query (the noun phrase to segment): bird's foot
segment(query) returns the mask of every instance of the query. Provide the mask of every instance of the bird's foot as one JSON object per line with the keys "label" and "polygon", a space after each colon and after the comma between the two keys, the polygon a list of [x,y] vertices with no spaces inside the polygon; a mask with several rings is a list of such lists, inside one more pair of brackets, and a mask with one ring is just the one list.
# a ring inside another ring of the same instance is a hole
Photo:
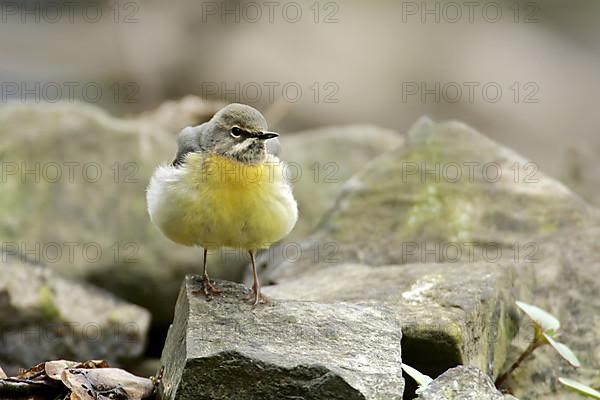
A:
{"label": "bird's foot", "polygon": [[263,295],[260,291],[253,288],[249,293],[245,295],[244,299],[247,303],[252,305],[254,307],[258,306],[260,304],[270,304],[270,300],[267,296]]}
{"label": "bird's foot", "polygon": [[191,294],[196,295],[201,294],[205,296],[208,301],[212,300],[213,296],[222,293],[222,289],[217,288],[211,284],[209,279],[207,275],[203,275],[200,281],[202,288],[198,290],[193,290]]}

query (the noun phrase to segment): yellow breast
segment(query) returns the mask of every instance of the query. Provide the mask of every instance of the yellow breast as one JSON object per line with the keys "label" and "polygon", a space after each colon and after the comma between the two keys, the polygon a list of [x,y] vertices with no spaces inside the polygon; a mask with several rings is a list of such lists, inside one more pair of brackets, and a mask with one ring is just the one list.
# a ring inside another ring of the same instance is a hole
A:
{"label": "yellow breast", "polygon": [[247,249],[265,248],[287,235],[295,224],[297,217],[297,206],[285,177],[284,164],[276,157],[269,155],[264,163],[252,165],[245,164],[217,155],[204,156],[200,154],[192,153],[186,158],[185,171],[168,191],[171,204],[168,226],[164,227],[163,232],[174,241],[185,244],[197,244],[209,248],[227,247]]}

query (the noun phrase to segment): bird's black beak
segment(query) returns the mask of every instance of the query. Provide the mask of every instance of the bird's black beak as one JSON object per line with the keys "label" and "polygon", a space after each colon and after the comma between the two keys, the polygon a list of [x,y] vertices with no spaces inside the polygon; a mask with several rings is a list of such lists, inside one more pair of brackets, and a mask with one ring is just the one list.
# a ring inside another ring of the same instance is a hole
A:
{"label": "bird's black beak", "polygon": [[256,136],[260,139],[265,140],[275,138],[279,136],[279,134],[275,132],[261,132]]}

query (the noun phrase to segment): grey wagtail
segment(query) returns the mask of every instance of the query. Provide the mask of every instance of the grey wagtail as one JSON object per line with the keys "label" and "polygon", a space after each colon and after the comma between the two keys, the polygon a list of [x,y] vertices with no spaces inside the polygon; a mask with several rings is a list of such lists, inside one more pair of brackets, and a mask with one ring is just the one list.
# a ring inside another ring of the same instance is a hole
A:
{"label": "grey wagtail", "polygon": [[250,106],[239,104],[230,104],[216,113],[211,120],[198,126],[184,128],[177,136],[178,151],[174,160],[170,165],[159,166],[152,176],[147,191],[148,212],[153,223],[172,241],[187,246],[200,246],[204,248],[202,284],[202,292],[208,299],[222,291],[212,285],[207,274],[207,250],[224,247],[242,249],[249,253],[252,266],[254,280],[252,290],[247,299],[255,305],[265,301],[261,294],[255,261],[256,252],[285,237],[293,228],[297,220],[298,210],[291,188],[285,176],[285,166],[271,149],[278,147],[278,143],[269,143],[277,140],[278,134],[268,131],[266,120],[260,112]]}

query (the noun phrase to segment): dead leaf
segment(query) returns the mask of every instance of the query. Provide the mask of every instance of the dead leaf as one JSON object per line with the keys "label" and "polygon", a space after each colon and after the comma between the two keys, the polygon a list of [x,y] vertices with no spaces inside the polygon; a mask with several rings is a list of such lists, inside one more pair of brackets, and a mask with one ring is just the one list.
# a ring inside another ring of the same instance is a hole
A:
{"label": "dead leaf", "polygon": [[61,377],[64,370],[79,365],[79,363],[74,361],[62,360],[57,360],[55,361],[49,361],[45,363],[45,372],[48,377],[54,380],[61,380]]}
{"label": "dead leaf", "polygon": [[74,368],[94,369],[95,368],[109,368],[110,366],[108,362],[104,360],[90,360],[77,364]]}
{"label": "dead leaf", "polygon": [[38,377],[44,374],[45,372],[45,363],[40,363],[26,370],[22,368],[19,372],[18,378],[21,379],[33,379]]}
{"label": "dead leaf", "polygon": [[62,373],[65,369],[72,368],[90,369],[99,368],[110,368],[108,362],[101,360],[90,360],[79,363],[79,362],[64,360],[57,360],[53,361],[45,362],[45,371],[46,375],[52,379],[57,380],[61,380]]}
{"label": "dead leaf", "polygon": [[151,395],[153,391],[154,387],[153,383],[150,379],[138,377],[124,370],[116,368],[102,368],[94,369],[70,368],[63,371],[61,378],[63,382],[72,392],[71,398],[74,400],[141,400]]}

